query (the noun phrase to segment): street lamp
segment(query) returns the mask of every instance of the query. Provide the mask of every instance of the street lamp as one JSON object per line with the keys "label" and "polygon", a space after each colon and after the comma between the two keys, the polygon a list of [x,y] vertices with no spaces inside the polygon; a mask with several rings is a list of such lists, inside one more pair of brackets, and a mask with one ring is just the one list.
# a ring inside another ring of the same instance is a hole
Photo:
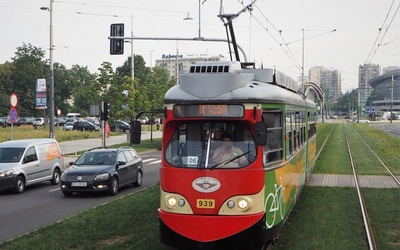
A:
{"label": "street lamp", "polygon": [[[197,39],[201,39],[202,38],[201,35],[201,4],[204,4],[204,2],[208,1],[207,0],[203,0],[203,2],[201,3],[202,0],[199,0],[199,22],[198,27],[199,25],[198,31],[198,35]],[[192,20],[194,19],[190,17],[188,12],[187,17],[183,18],[183,20]]]}
{"label": "street lamp", "polygon": [[42,10],[46,10],[50,12],[50,29],[49,33],[50,39],[50,46],[49,50],[50,54],[50,74],[49,79],[50,83],[49,84],[50,92],[49,96],[50,102],[50,108],[48,109],[50,116],[50,132],[49,136],[50,138],[54,138],[55,137],[54,132],[54,115],[55,117],[54,110],[54,77],[53,56],[53,52],[54,48],[53,43],[53,17],[52,13],[53,7],[53,0],[50,0],[50,7],[43,7],[39,8]]}

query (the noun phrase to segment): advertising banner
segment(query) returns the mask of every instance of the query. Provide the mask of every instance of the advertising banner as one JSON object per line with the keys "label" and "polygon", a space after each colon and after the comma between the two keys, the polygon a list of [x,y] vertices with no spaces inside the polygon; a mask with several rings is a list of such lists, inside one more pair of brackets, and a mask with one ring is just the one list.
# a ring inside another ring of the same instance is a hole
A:
{"label": "advertising banner", "polygon": [[36,86],[36,109],[47,109],[47,94],[46,79],[37,79]]}

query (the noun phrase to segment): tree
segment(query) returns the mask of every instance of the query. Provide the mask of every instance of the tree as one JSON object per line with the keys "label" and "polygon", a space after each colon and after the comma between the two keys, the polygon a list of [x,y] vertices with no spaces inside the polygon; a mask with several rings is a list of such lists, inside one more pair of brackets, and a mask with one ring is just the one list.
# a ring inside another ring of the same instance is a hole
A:
{"label": "tree", "polygon": [[[98,88],[96,80],[97,75],[90,73],[87,67],[83,67],[78,65],[73,65],[71,69],[67,71],[68,75],[68,83],[62,87],[68,88],[68,85],[71,90],[70,97],[74,102],[73,106],[69,112],[79,112],[84,116],[89,114],[90,109],[90,105],[99,105],[99,95],[97,89]],[[64,105],[68,105],[67,103],[63,103]]]}
{"label": "tree", "polygon": [[8,62],[3,63],[5,64],[0,64],[0,115],[4,115],[9,113],[10,108],[10,104],[9,99],[12,92],[13,87],[12,85],[12,81],[11,76],[12,78],[13,67],[12,63]]}
{"label": "tree", "polygon": [[23,93],[24,99],[20,98],[18,105],[20,114],[33,114],[36,116],[37,111],[36,108],[36,83],[37,79],[43,78],[47,79],[49,74],[49,68],[46,64],[45,59],[44,61],[45,51],[30,44],[26,44],[24,43],[22,47],[17,47],[17,51],[13,60],[13,72],[11,78],[13,86],[12,89],[9,89],[10,93],[15,92],[19,97]]}
{"label": "tree", "polygon": [[358,94],[357,90],[353,90],[350,92],[348,92],[338,99],[336,106],[334,109],[341,112],[348,112],[354,110],[356,110],[356,108],[358,104]]}
{"label": "tree", "polygon": [[150,100],[150,104],[152,109],[159,109],[163,107],[163,102],[165,94],[171,87],[175,85],[175,79],[170,77],[168,71],[164,69],[159,67],[156,67],[152,69],[152,70],[147,83],[148,95],[148,99]]}
{"label": "tree", "polygon": [[[150,69],[146,67],[144,59],[141,55],[135,55],[134,58],[134,78],[139,78],[139,82],[137,82],[141,85],[147,83],[147,79],[150,73]],[[122,78],[126,76],[131,76],[131,57],[127,57],[129,58],[124,62],[124,64],[116,69],[116,74]]]}
{"label": "tree", "polygon": [[366,105],[367,106],[373,106],[373,101],[382,100],[386,99],[385,98],[384,96],[375,90],[373,90],[367,100]]}

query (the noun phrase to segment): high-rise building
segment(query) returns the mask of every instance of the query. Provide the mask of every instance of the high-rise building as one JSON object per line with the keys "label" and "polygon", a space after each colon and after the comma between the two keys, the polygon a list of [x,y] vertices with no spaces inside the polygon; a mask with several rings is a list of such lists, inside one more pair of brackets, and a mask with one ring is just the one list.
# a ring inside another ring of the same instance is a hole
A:
{"label": "high-rise building", "polygon": [[318,85],[323,91],[325,95],[326,101],[334,100],[342,96],[341,87],[341,73],[337,70],[332,69],[328,69],[324,67],[318,66],[317,68],[317,66],[310,69],[309,72],[310,81]]}
{"label": "high-rise building", "polygon": [[359,100],[359,104],[362,110],[364,108],[368,98],[370,95],[373,89],[368,83],[368,81],[379,76],[381,71],[380,68],[379,64],[366,64],[362,65],[359,65],[359,69],[358,88]]}

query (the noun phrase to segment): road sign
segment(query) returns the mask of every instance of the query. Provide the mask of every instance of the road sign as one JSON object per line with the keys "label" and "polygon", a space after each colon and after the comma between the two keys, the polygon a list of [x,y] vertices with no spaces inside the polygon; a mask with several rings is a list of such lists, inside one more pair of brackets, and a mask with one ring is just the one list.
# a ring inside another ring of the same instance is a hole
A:
{"label": "road sign", "polygon": [[17,111],[15,107],[12,107],[10,110],[9,114],[11,122],[14,123],[18,120],[18,115]]}
{"label": "road sign", "polygon": [[16,107],[18,103],[18,99],[16,94],[14,93],[12,93],[10,97],[10,103],[12,107]]}

